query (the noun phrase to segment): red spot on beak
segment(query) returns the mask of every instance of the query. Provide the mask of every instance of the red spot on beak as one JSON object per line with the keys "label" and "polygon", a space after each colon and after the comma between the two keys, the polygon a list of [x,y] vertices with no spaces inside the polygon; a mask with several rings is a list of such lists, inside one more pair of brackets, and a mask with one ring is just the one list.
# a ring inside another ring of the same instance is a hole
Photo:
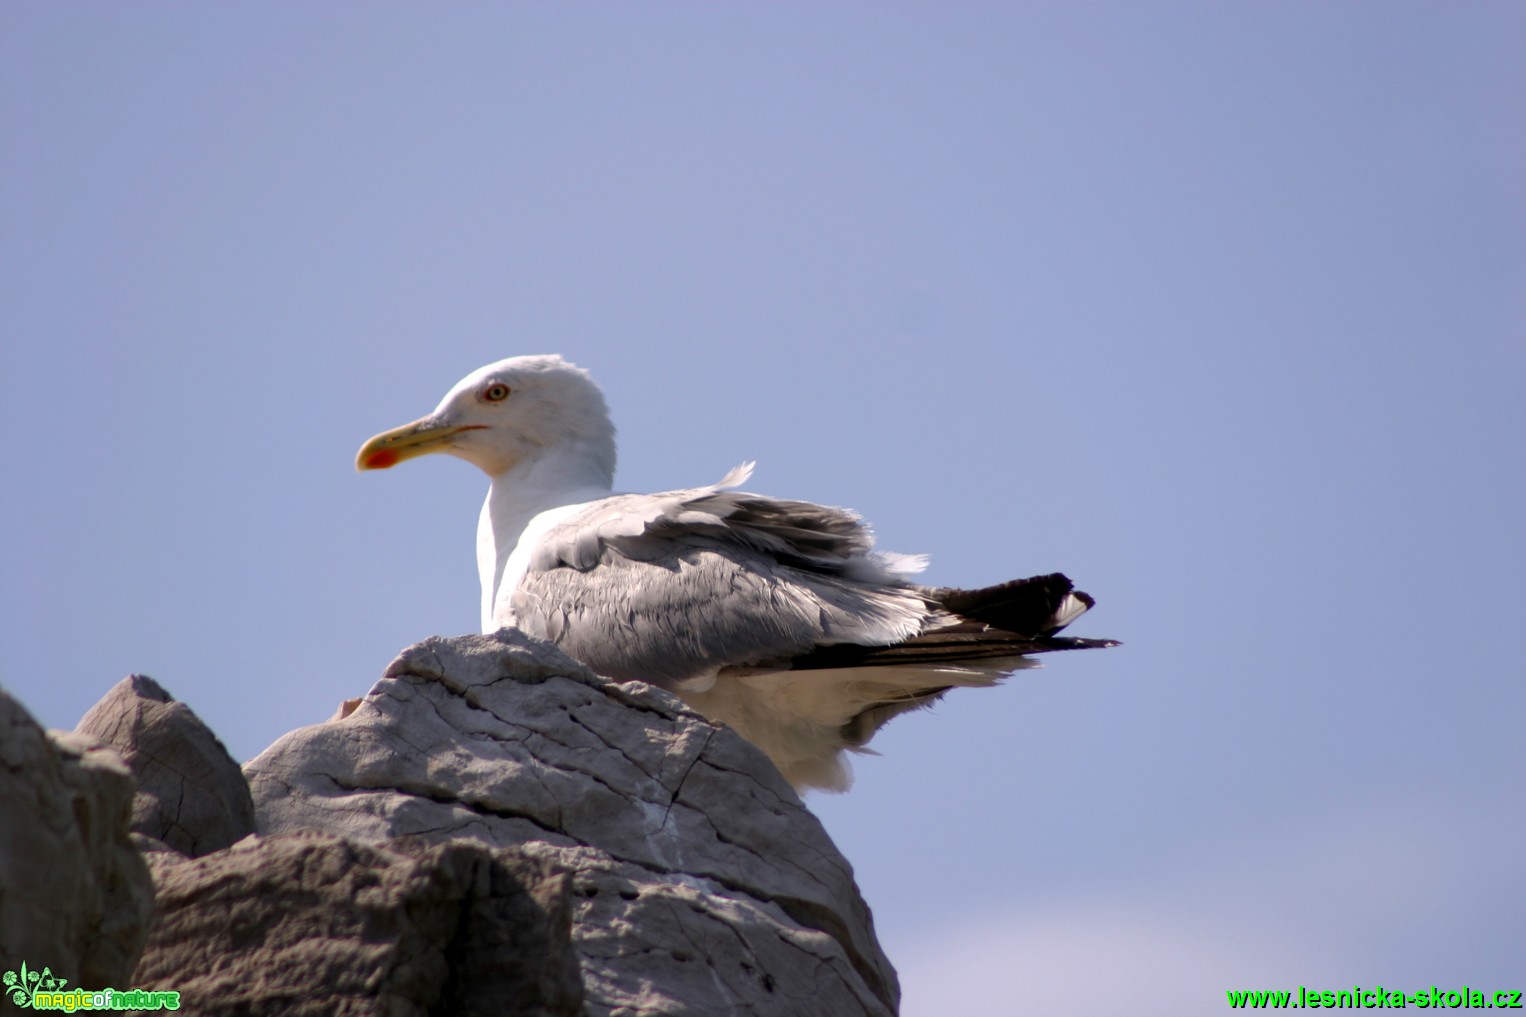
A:
{"label": "red spot on beak", "polygon": [[364,464],[366,469],[384,469],[392,467],[400,460],[396,451],[391,449],[379,449],[368,457]]}

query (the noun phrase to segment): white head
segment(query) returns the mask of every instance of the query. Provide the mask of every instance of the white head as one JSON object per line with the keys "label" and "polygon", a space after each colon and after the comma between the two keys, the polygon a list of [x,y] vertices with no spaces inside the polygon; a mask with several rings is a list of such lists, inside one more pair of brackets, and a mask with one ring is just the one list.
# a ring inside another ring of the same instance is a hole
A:
{"label": "white head", "polygon": [[510,358],[478,369],[457,383],[429,416],[371,438],[359,451],[356,462],[357,470],[384,469],[406,459],[433,452],[444,452],[465,459],[495,477],[519,466],[532,466],[552,453],[567,452],[586,460],[592,471],[602,474],[606,485],[612,483],[615,464],[615,435],[604,397],[587,372],[556,355],[535,355]]}

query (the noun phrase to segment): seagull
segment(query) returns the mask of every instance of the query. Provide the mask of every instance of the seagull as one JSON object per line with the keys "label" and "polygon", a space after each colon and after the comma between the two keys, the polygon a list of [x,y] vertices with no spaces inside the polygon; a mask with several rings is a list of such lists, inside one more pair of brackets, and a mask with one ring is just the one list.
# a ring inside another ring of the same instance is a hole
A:
{"label": "seagull", "polygon": [[712,720],[725,723],[762,750],[796,790],[844,791],[852,781],[846,754],[865,751],[873,735],[896,715],[932,704],[951,688],[991,686],[1015,670],[1037,666],[1030,653],[1118,645],[1114,640],[1069,638],[1056,635],[1095,603],[1059,572],[973,590],[924,586],[912,581],[928,559],[875,550],[869,526],[850,510],[738,491],[754,467],[744,462],[713,485],[651,494],[615,493],[616,435],[604,396],[587,371],[554,354],[513,357],[482,367],[458,382],[429,415],[365,441],[355,460],[360,471],[384,469],[426,453],[447,453],[476,465],[491,478],[476,536],[483,632],[511,626],[552,642],[593,670],[618,681],[638,680],[662,687]]}

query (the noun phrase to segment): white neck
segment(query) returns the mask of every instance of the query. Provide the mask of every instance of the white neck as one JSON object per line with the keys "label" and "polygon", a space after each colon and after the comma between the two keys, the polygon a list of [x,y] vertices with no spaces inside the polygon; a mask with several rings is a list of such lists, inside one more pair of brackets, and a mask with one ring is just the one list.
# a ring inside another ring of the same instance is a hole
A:
{"label": "white neck", "polygon": [[[479,577],[482,588],[482,631],[492,631],[501,623],[494,618],[496,598],[508,571],[509,560],[527,527],[541,512],[604,498],[612,492],[613,458],[608,449],[588,440],[563,444],[532,459],[525,460],[491,478],[491,485],[479,519],[477,550]],[[525,562],[519,562],[517,571],[522,573]]]}

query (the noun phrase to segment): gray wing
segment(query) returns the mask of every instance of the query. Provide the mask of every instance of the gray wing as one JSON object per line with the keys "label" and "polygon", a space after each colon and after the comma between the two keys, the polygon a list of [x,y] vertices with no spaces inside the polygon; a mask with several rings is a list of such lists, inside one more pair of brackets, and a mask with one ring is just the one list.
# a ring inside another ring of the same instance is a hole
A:
{"label": "gray wing", "polygon": [[840,509],[725,490],[747,476],[740,468],[712,487],[650,495],[621,495],[602,500],[557,525],[541,539],[510,601],[517,623],[529,633],[550,639],[599,672],[616,678],[652,681],[671,686],[705,681],[723,668],[780,667],[818,647],[842,644],[885,646],[917,635],[933,610],[919,588],[903,577],[916,563],[872,551],[873,536],[857,515]]}

